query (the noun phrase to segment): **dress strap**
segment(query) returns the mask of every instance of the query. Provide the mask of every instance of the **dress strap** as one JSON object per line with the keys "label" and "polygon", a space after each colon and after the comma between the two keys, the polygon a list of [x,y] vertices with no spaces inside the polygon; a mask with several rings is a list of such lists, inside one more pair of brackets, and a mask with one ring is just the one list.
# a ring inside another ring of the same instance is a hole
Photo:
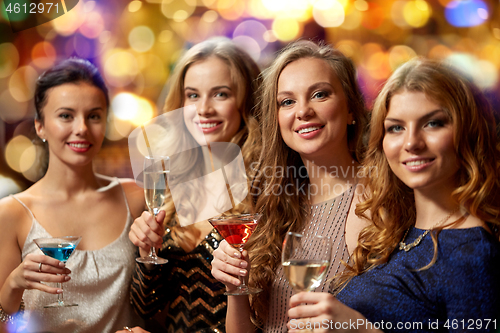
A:
{"label": "dress strap", "polygon": [[123,195],[127,210],[128,215],[131,216],[130,210],[128,202],[125,191],[121,183],[118,178],[114,177],[116,178],[114,178],[119,185],[121,189]]}
{"label": "dress strap", "polygon": [[28,211],[32,218],[33,219],[35,219],[34,215],[30,209],[19,199],[15,196],[11,194],[12,195],[8,195],[13,198],[17,201]]}

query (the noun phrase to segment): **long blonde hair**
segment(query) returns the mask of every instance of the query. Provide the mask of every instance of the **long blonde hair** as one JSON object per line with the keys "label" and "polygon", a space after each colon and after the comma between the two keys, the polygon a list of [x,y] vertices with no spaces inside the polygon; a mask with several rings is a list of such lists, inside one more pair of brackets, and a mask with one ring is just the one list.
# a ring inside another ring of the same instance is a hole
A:
{"label": "long blonde hair", "polygon": [[[366,170],[374,167],[377,171],[377,177],[366,178],[368,191],[365,196],[367,200],[357,206],[356,214],[365,215],[368,210],[373,223],[360,233],[358,245],[353,255],[354,264],[345,274],[345,279],[360,274],[373,267],[387,261],[389,256],[402,238],[405,231],[415,223],[416,215],[413,191],[397,178],[390,168],[384,153],[382,145],[385,133],[384,122],[392,96],[403,91],[421,92],[443,108],[452,121],[454,130],[454,148],[460,164],[456,177],[457,186],[452,194],[452,198],[470,214],[486,222],[498,240],[500,234],[499,230],[500,220],[500,155],[498,151],[494,116],[490,105],[478,88],[451,68],[441,63],[421,58],[416,58],[399,67],[388,80],[376,99],[372,113],[369,140],[364,164]],[[435,254],[430,266],[437,260],[437,234],[442,227],[431,233],[435,246]]]}
{"label": "long blonde hair", "polygon": [[[255,173],[252,183],[251,193],[255,199],[255,210],[263,214],[261,222],[249,242],[251,262],[251,283],[265,290],[252,298],[252,306],[255,313],[253,320],[256,325],[260,325],[266,316],[269,302],[270,287],[275,276],[275,271],[280,263],[282,243],[287,231],[298,231],[304,225],[308,213],[307,209],[308,203],[307,194],[300,194],[299,188],[309,182],[308,178],[292,172],[278,176],[276,169],[287,170],[287,166],[299,171],[304,165],[298,153],[287,146],[281,135],[278,122],[277,86],[280,74],[287,65],[302,58],[312,58],[324,60],[341,82],[347,101],[348,110],[356,121],[355,125],[348,125],[348,145],[353,158],[359,160],[362,151],[361,134],[367,124],[364,102],[356,78],[356,71],[352,62],[340,52],[327,45],[318,45],[309,41],[299,41],[290,44],[282,50],[270,67],[262,72],[263,82],[259,92],[258,108],[260,113],[263,150],[258,162],[253,163],[252,168]],[[274,187],[291,188],[296,195],[276,195],[272,193]],[[271,177],[267,177],[265,172],[270,169],[275,173]]]}
{"label": "long blonde hair", "polygon": [[[239,48],[227,38],[216,37],[197,44],[187,51],[178,62],[169,81],[169,91],[164,105],[163,112],[169,112],[184,106],[184,81],[186,73],[190,66],[197,62],[202,61],[211,57],[216,57],[226,63],[229,67],[237,101],[237,106],[242,118],[242,122],[238,131],[230,141],[240,146],[244,160],[247,164],[254,160],[260,149],[260,138],[258,122],[255,116],[255,92],[258,85],[259,67],[247,53]],[[173,160],[171,167],[174,174],[181,169],[182,173],[193,175],[197,173],[202,174],[206,164],[201,149],[192,149],[189,155],[182,159],[182,163],[177,163]],[[183,233],[190,228],[182,228],[178,226],[173,200],[168,196],[164,208],[166,212],[166,223],[172,227],[173,234],[182,239]],[[179,119],[178,123],[182,124],[184,136],[175,139],[177,144],[193,147],[197,145],[188,143],[195,140],[189,133],[183,120]],[[178,200],[185,206],[177,208],[191,210],[193,215],[198,208],[189,204],[190,200]],[[187,197],[195,195],[195,189],[186,186],[183,196]],[[248,210],[248,207],[240,207],[239,210]]]}

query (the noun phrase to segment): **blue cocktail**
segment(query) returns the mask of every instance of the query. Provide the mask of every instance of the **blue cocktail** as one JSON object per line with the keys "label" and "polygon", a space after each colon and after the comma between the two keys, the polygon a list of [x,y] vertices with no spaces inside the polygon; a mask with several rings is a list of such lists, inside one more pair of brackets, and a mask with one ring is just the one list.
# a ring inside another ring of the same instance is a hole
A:
{"label": "blue cocktail", "polygon": [[[80,236],[66,236],[64,237],[60,237],[42,238],[34,239],[34,241],[43,253],[48,256],[56,259],[65,263],[69,258],[79,243],[82,237]],[[64,302],[62,291],[58,296],[58,301],[54,303],[44,306],[45,308],[58,307],[64,307],[77,306],[78,304]],[[58,288],[63,289],[61,283],[58,283]]]}

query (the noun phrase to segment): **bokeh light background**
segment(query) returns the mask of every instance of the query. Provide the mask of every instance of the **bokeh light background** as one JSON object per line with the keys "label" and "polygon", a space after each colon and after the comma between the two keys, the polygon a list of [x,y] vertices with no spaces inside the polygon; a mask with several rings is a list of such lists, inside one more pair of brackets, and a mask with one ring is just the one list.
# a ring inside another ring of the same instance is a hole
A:
{"label": "bokeh light background", "polygon": [[500,0],[399,0],[395,1],[341,0],[123,0],[91,1],[80,0],[76,7],[61,17],[36,27],[16,33],[11,30],[3,3],[0,9],[0,197],[24,189],[39,177],[39,161],[43,152],[33,142],[33,96],[35,79],[45,70],[59,60],[74,56],[88,59],[99,67],[110,89],[111,109],[106,142],[95,163],[96,171],[121,177],[131,176],[126,137],[137,126],[158,114],[167,90],[165,84],[176,61],[185,49],[212,36],[226,36],[242,46],[264,68],[273,58],[276,51],[289,42],[299,38],[325,41],[335,46],[354,60],[365,97],[370,105],[384,81],[398,65],[417,55],[450,61],[472,78],[485,91],[498,113],[500,85]]}

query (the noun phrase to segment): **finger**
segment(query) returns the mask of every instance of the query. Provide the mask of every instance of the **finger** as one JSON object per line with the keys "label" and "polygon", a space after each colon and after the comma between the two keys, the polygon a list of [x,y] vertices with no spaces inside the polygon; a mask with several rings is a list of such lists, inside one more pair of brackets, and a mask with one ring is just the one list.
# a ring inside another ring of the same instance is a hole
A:
{"label": "finger", "polygon": [[228,245],[226,247],[226,251],[217,249],[213,254],[214,258],[216,258],[223,263],[236,267],[243,269],[247,269],[248,265],[247,261],[239,258],[241,258],[240,254],[238,250],[231,249],[232,247]]}
{"label": "finger", "polygon": [[136,246],[148,252],[151,246],[151,245],[148,244],[140,240],[140,238],[147,240],[147,238],[139,229],[139,231],[142,236],[143,237],[139,237],[135,228],[134,230],[134,225],[132,225],[131,229],[129,232],[129,238],[132,243]]}
{"label": "finger", "polygon": [[229,284],[235,286],[241,285],[238,276],[244,276],[248,273],[245,269],[241,269],[223,262],[217,259],[212,261],[212,275],[218,280],[226,284]]}
{"label": "finger", "polygon": [[157,234],[152,228],[157,228],[158,226],[152,215],[144,211],[140,218],[136,219],[131,227],[131,233],[129,233],[129,237],[134,244],[146,250],[153,246],[160,247],[162,243],[162,237]]}
{"label": "finger", "polygon": [[39,282],[31,282],[27,285],[29,285],[29,289],[36,289],[47,293],[54,294],[60,294],[64,291],[60,288],[54,287],[49,286]]}
{"label": "finger", "polygon": [[309,304],[316,304],[323,301],[331,301],[335,298],[331,294],[324,292],[301,292],[294,295],[290,298],[290,307],[294,307],[298,305],[306,303]]}

